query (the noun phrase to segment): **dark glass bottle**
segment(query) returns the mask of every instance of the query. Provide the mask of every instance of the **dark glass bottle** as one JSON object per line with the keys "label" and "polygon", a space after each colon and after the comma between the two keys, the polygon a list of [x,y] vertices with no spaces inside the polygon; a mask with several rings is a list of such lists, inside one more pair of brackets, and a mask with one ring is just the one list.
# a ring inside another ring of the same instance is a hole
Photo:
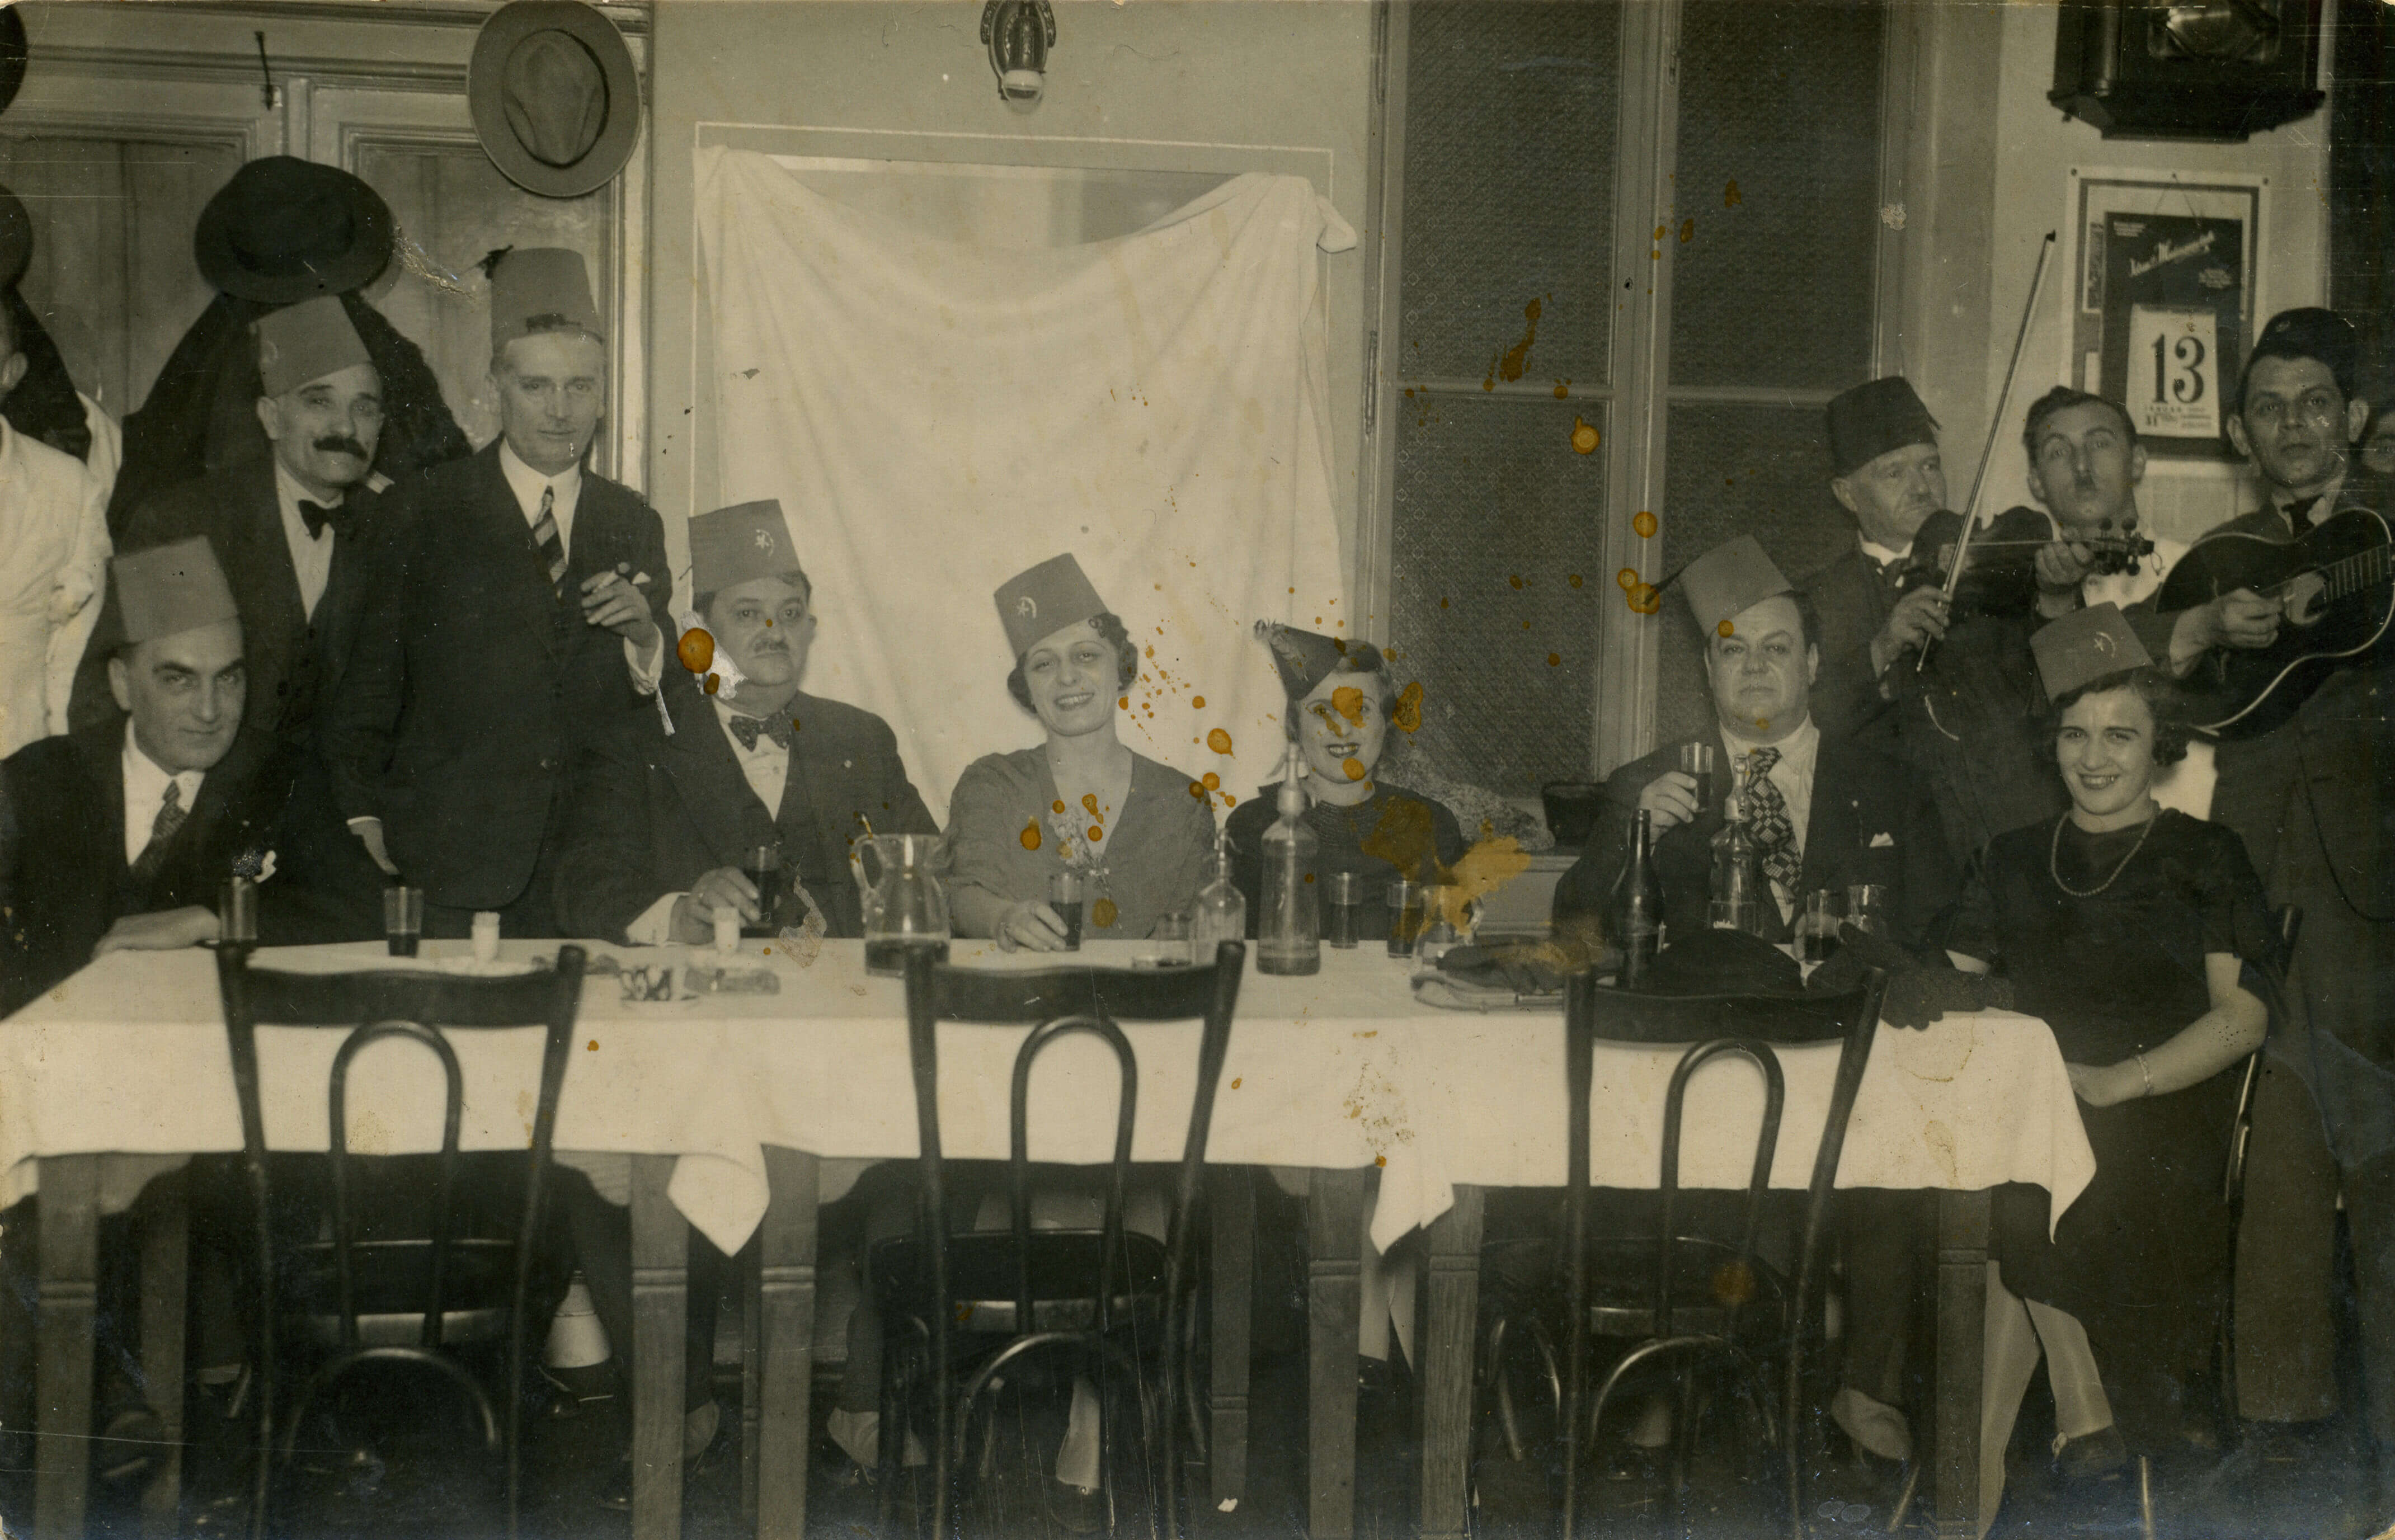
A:
{"label": "dark glass bottle", "polygon": [[1661,944],[1664,892],[1651,857],[1651,814],[1642,808],[1634,813],[1630,854],[1611,890],[1607,914],[1608,939],[1622,954],[1619,981],[1623,989],[1643,989]]}

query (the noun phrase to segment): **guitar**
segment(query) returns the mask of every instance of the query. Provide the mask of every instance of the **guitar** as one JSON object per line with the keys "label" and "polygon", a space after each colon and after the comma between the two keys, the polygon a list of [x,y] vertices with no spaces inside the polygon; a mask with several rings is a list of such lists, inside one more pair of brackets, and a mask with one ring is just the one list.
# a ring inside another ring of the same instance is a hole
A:
{"label": "guitar", "polygon": [[2219,532],[2200,541],[2174,566],[2154,599],[2155,610],[2164,614],[2198,606],[2243,587],[2283,601],[2283,620],[2272,646],[2261,649],[2216,648],[2200,663],[2186,682],[2199,698],[2197,728],[2216,737],[2242,738],[2265,734],[2288,720],[2330,673],[2374,658],[2387,636],[2395,612],[2395,540],[2385,519],[2369,509],[2348,507],[2291,542],[2239,532]]}

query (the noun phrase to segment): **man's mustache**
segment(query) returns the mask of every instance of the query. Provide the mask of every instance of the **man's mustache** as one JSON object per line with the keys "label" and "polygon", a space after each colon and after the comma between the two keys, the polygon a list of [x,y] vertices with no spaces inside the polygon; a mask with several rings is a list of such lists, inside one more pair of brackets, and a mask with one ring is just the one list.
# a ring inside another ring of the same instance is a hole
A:
{"label": "man's mustache", "polygon": [[344,435],[327,435],[315,441],[313,447],[320,452],[341,452],[350,454],[363,460],[372,460],[372,454],[356,438]]}

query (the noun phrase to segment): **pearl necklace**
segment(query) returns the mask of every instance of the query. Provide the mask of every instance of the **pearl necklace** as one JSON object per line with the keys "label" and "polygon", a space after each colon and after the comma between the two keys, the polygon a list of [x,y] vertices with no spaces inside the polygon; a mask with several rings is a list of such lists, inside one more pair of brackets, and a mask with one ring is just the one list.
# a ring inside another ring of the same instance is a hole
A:
{"label": "pearl necklace", "polygon": [[2058,857],[2060,835],[2070,816],[2067,812],[2058,816],[2049,852],[2049,873],[2057,887],[2066,894],[2077,898],[2092,898],[2111,888],[2142,848],[2159,819],[2159,809],[2144,823],[2137,840],[2109,876],[2094,888],[2084,890],[2071,888],[2059,876]]}

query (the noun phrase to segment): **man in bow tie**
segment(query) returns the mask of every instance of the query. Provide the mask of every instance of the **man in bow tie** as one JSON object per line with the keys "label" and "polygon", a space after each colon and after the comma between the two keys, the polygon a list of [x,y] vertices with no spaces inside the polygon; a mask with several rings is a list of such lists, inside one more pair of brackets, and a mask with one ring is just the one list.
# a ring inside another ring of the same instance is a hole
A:
{"label": "man in bow tie", "polygon": [[[256,408],[271,454],[240,460],[156,495],[133,511],[121,547],[135,551],[196,536],[206,538],[232,586],[244,629],[249,685],[244,721],[252,728],[304,743],[311,739],[318,706],[337,686],[364,605],[368,558],[388,529],[382,503],[368,482],[383,423],[382,386],[366,349],[337,296],[323,296],[267,314],[254,326],[262,386]],[[121,720],[108,684],[108,660],[119,642],[112,611],[103,612],[75,680],[70,721],[77,727]]]}

